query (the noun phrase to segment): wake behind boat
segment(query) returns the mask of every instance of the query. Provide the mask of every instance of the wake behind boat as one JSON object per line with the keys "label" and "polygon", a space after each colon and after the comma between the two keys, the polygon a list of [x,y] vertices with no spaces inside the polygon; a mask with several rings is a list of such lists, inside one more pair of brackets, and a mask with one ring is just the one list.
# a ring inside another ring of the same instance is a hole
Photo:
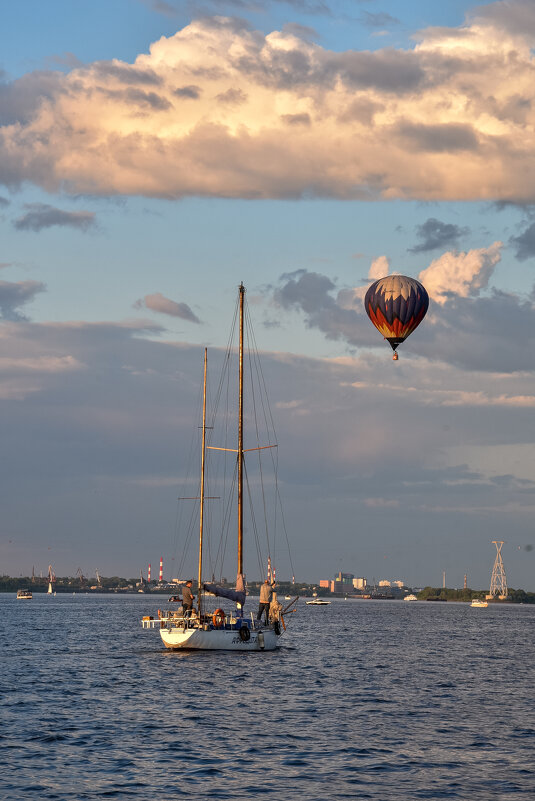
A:
{"label": "wake behind boat", "polygon": [[[265,609],[259,620],[254,612],[245,613],[246,592],[244,570],[244,498],[250,498],[250,487],[246,486],[245,453],[276,448],[275,444],[270,443],[244,448],[244,423],[245,289],[242,283],[239,290],[238,427],[237,448],[207,445],[206,403],[207,391],[207,352],[205,348],[202,413],[201,472],[199,498],[199,539],[197,597],[197,607],[192,606],[193,597],[190,590],[183,592],[182,606],[175,610],[158,611],[158,617],[146,616],[142,619],[142,627],[157,629],[165,646],[170,649],[222,650],[255,651],[276,649],[286,628],[284,615],[293,612],[290,607],[294,605],[297,598],[284,608],[273,591],[269,609]],[[237,473],[237,576],[234,589],[220,583],[203,581],[204,574],[205,502],[210,497],[205,494],[205,471],[207,450],[231,452],[235,454],[235,469]],[[236,607],[228,613],[221,607],[209,611],[208,595],[230,600]],[[271,561],[268,557],[269,583],[275,586],[275,571],[271,572]]]}

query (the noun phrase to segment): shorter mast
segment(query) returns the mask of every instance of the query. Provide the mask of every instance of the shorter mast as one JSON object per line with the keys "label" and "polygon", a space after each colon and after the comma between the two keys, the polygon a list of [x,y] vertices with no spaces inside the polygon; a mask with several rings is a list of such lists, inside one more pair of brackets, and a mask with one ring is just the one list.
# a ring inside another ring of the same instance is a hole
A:
{"label": "shorter mast", "polygon": [[201,474],[200,497],[199,532],[199,552],[198,575],[198,607],[199,617],[201,617],[202,577],[203,534],[204,496],[205,460],[206,418],[206,394],[207,372],[207,348],[205,348],[204,361],[203,403],[202,443],[201,456]]}

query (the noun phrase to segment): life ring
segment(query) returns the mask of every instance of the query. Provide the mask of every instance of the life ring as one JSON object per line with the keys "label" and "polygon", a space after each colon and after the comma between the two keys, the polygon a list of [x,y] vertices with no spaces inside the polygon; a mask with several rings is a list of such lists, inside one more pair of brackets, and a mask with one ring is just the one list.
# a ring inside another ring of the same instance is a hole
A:
{"label": "life ring", "polygon": [[250,640],[251,633],[247,625],[242,625],[239,630],[239,634],[240,638],[243,642],[246,642]]}
{"label": "life ring", "polygon": [[219,608],[214,611],[212,618],[212,621],[215,628],[220,628],[224,625],[225,621],[225,613],[223,609]]}

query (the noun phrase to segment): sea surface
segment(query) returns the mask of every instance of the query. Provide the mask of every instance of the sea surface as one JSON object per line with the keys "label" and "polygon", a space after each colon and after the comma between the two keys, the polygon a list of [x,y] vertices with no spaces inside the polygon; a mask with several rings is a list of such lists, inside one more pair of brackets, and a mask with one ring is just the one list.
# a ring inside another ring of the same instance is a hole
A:
{"label": "sea surface", "polygon": [[535,798],[535,606],[506,605],[477,609],[458,603],[336,600],[326,607],[311,607],[300,601],[277,653],[167,652],[157,631],[142,630],[139,619],[165,605],[161,596],[35,595],[32,601],[18,601],[13,594],[0,595],[1,690],[0,713],[0,799],[193,799],[263,799],[271,801],[361,799],[408,801],[415,799],[518,800]]}

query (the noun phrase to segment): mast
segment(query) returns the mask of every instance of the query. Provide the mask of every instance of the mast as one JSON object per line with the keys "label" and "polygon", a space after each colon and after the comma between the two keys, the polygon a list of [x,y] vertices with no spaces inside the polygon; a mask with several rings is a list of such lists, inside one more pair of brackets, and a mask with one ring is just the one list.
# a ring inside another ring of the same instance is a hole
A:
{"label": "mast", "polygon": [[205,348],[204,361],[203,401],[202,447],[201,454],[201,474],[200,497],[199,532],[199,552],[198,575],[198,605],[199,617],[201,617],[202,578],[203,531],[204,493],[205,463],[205,449],[206,427],[206,390],[207,368],[207,348]]}
{"label": "mast", "polygon": [[238,433],[238,564],[237,569],[238,575],[243,574],[243,361],[244,339],[244,303],[245,289],[242,281],[239,290],[239,300],[240,304],[239,309],[239,410]]}

